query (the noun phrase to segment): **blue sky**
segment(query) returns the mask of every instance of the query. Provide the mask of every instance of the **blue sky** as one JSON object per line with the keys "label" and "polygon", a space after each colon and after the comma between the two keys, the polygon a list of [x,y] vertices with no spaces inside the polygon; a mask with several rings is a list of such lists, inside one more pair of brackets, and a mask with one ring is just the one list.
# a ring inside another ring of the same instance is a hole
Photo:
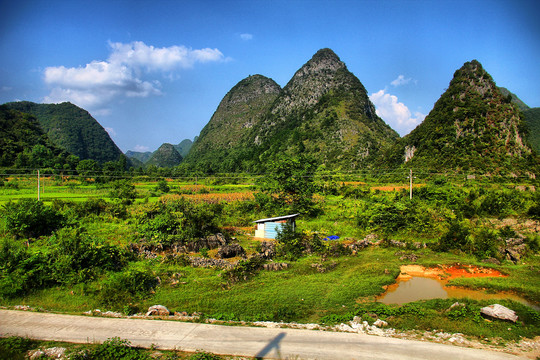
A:
{"label": "blue sky", "polygon": [[317,50],[327,47],[333,49],[365,86],[381,117],[401,135],[407,134],[424,118],[447,87],[455,71],[468,61],[477,58],[500,86],[507,87],[531,107],[540,107],[540,2],[535,0],[433,1],[382,0],[374,1],[300,1],[296,0],[250,1],[140,1],[14,0],[2,2],[0,17],[0,103],[12,101],[56,102],[69,101],[88,110],[108,131],[121,150],[153,151],[164,142],[176,144],[186,138],[194,139],[209,120],[223,97],[237,82],[252,74],[263,74],[284,87],[294,74]]}

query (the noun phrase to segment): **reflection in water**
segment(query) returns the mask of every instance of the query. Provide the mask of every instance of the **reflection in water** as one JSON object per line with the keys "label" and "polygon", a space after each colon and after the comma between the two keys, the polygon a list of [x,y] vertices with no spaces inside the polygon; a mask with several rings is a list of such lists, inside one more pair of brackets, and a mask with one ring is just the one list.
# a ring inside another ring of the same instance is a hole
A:
{"label": "reflection in water", "polygon": [[439,298],[468,298],[478,300],[501,299],[511,299],[525,304],[534,308],[539,308],[526,300],[514,294],[508,293],[496,293],[492,294],[482,291],[450,286],[448,287],[444,286],[448,281],[425,277],[414,276],[409,279],[398,279],[396,283],[389,286],[387,290],[382,296],[378,298],[378,301],[387,304],[402,304],[415,301]]}

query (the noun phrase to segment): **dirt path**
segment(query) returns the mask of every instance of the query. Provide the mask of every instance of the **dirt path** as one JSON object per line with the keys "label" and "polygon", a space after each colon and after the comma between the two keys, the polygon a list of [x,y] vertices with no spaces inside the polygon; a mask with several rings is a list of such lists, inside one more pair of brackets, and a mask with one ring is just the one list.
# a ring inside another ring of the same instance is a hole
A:
{"label": "dirt path", "polygon": [[160,349],[177,349],[187,351],[202,350],[218,354],[246,356],[273,359],[404,359],[427,359],[448,360],[465,359],[469,360],[480,359],[500,360],[505,359],[519,359],[519,357],[502,353],[431,343],[350,333],[289,329],[280,329],[214,325],[158,320],[123,319],[65,315],[7,310],[0,310],[0,336],[19,335],[36,339],[64,341],[77,343],[100,342],[115,336],[131,341],[133,345],[144,347],[155,346]]}

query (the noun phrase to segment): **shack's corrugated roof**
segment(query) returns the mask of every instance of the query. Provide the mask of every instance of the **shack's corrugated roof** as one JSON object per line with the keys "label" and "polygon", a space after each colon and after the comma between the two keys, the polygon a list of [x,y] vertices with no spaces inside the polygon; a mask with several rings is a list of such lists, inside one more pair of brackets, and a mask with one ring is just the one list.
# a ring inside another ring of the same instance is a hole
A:
{"label": "shack's corrugated roof", "polygon": [[260,223],[272,221],[285,220],[289,219],[294,218],[300,215],[298,212],[297,214],[295,214],[283,216],[271,218],[262,219],[254,221],[254,223]]}

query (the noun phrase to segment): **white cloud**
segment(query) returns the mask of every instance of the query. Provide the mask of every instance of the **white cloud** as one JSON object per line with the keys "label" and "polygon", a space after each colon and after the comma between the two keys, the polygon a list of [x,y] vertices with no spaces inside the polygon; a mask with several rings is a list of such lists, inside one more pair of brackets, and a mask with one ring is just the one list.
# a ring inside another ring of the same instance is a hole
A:
{"label": "white cloud", "polygon": [[207,48],[195,50],[182,46],[174,46],[162,48],[156,48],[153,46],[148,46],[143,42],[138,41],[127,44],[119,43],[108,43],[113,51],[108,60],[112,63],[124,64],[130,67],[140,67],[155,71],[157,70],[168,71],[178,67],[183,68],[190,68],[197,62],[207,62],[224,60],[223,54],[217,49],[213,49]]}
{"label": "white cloud", "polygon": [[104,128],[111,137],[113,137],[117,135],[114,129],[110,127],[106,127]]}
{"label": "white cloud", "polygon": [[245,41],[248,41],[253,39],[253,35],[248,33],[242,33],[244,34],[240,34],[240,38]]}
{"label": "white cloud", "polygon": [[140,145],[136,145],[134,149],[134,151],[139,152],[147,152],[149,151],[149,147],[147,146]]}
{"label": "white cloud", "polygon": [[392,85],[395,87],[408,84],[408,83],[412,81],[412,78],[405,78],[405,76],[403,75],[399,75],[396,79],[391,82],[391,86]]}
{"label": "white cloud", "polygon": [[44,72],[44,82],[52,87],[49,95],[44,98],[44,102],[58,102],[69,101],[84,108],[92,110],[96,113],[107,112],[106,106],[114,100],[123,97],[147,97],[161,94],[159,81],[150,79],[151,73],[159,71],[163,72],[189,68],[193,67],[195,63],[202,63],[226,60],[220,50],[207,48],[194,50],[183,46],[175,46],[159,48],[138,41],[129,43],[109,43],[111,52],[107,61],[92,61],[84,66],[67,68],[63,66],[53,67],[47,67]]}
{"label": "white cloud", "polygon": [[406,105],[401,102],[399,102],[397,96],[385,92],[385,90],[379,90],[378,92],[374,93],[369,96],[376,108],[376,113],[386,122],[399,133],[403,135],[411,131],[415,127],[422,122],[426,115],[416,111],[413,115]]}

